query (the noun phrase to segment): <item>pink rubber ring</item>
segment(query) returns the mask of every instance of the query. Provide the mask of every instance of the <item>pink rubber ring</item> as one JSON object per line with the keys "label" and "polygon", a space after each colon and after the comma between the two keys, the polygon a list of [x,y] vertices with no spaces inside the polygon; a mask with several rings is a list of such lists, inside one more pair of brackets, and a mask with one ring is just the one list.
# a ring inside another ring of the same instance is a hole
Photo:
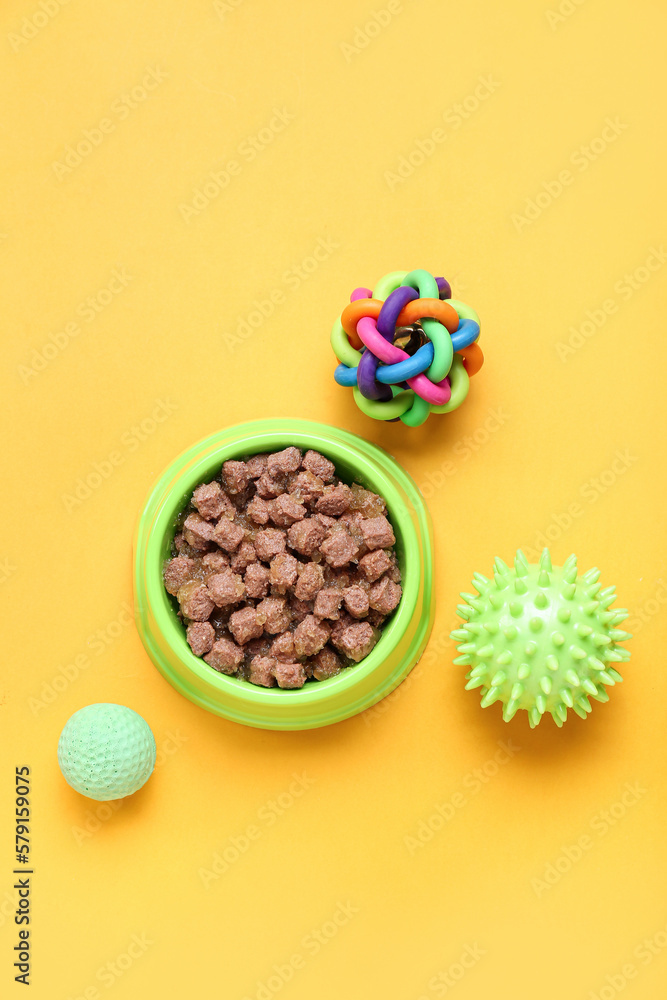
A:
{"label": "pink rubber ring", "polygon": [[[377,331],[376,321],[370,317],[365,316],[360,318],[357,324],[357,333],[364,345],[381,361],[386,364],[392,364],[409,359],[410,355],[387,341]],[[416,394],[429,403],[435,405],[443,405],[451,399],[451,388],[447,376],[441,382],[433,383],[423,372],[407,380],[407,384],[414,390]]]}

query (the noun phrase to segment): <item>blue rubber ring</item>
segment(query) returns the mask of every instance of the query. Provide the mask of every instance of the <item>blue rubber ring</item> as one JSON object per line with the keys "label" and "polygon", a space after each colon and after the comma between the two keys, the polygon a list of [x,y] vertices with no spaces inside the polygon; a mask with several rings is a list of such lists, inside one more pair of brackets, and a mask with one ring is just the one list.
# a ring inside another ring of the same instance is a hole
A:
{"label": "blue rubber ring", "polygon": [[376,374],[377,380],[382,383],[398,383],[422,373],[431,365],[434,355],[434,349],[433,344],[429,342],[418,349],[413,356],[403,361],[390,365],[379,365]]}
{"label": "blue rubber ring", "polygon": [[461,319],[457,330],[451,336],[454,351],[458,351],[476,341],[480,333],[480,326],[474,321],[470,319]]}
{"label": "blue rubber ring", "polygon": [[334,378],[337,383],[342,386],[351,387],[357,385],[357,369],[355,366],[354,368],[339,364],[335,370],[334,374]]}

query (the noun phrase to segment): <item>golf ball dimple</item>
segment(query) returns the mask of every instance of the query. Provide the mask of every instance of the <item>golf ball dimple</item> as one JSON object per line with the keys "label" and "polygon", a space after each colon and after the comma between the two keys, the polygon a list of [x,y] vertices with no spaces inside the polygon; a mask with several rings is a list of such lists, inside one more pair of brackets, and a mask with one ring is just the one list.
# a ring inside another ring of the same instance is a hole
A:
{"label": "golf ball dimple", "polygon": [[99,703],[86,706],[73,714],[64,726],[58,742],[58,762],[63,775],[69,785],[82,794],[98,801],[113,800],[131,795],[144,785],[153,771],[156,757],[156,746],[152,731],[144,719],[130,708],[112,703]]}

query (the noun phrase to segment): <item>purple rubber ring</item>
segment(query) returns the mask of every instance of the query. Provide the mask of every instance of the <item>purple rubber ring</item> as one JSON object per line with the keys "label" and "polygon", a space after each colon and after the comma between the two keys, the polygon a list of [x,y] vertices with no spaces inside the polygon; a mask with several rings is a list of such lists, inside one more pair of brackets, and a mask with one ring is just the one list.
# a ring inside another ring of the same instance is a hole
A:
{"label": "purple rubber ring", "polygon": [[451,287],[449,283],[445,278],[441,277],[437,277],[435,279],[439,289],[439,295],[440,299],[450,299],[452,295]]}
{"label": "purple rubber ring", "polygon": [[393,343],[396,324],[399,314],[408,302],[419,297],[418,292],[413,288],[401,286],[389,294],[381,308],[377,323],[377,330],[388,342]]}
{"label": "purple rubber ring", "polygon": [[[357,384],[361,392],[366,398],[385,401],[393,397],[389,387],[378,382],[375,377],[378,361],[369,351],[364,351],[357,369]],[[354,290],[349,298],[351,302],[365,298],[372,298],[372,289],[360,287]]]}
{"label": "purple rubber ring", "polygon": [[376,380],[375,375],[379,361],[369,350],[365,350],[363,353],[357,368],[357,385],[362,395],[367,398],[382,401],[387,401],[394,396],[389,386],[381,384]]}
{"label": "purple rubber ring", "polygon": [[[405,287],[399,287],[390,294],[383,304],[377,322],[377,329],[386,340],[393,344],[396,321],[398,316],[407,302],[418,297],[418,292],[411,288]],[[391,399],[393,394],[389,386],[379,383],[375,377],[379,361],[370,351],[366,350],[363,354],[357,369],[357,383],[360,391],[366,398],[384,401]]]}

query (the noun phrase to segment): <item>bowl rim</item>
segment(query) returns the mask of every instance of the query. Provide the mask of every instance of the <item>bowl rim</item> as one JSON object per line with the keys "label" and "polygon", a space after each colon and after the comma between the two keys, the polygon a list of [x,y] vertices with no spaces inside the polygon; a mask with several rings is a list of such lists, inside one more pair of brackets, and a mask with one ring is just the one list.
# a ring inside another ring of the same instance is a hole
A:
{"label": "bowl rim", "polygon": [[[199,704],[229,718],[237,718],[225,701],[244,702],[248,710],[269,708],[279,712],[286,704],[298,702],[300,708],[322,709],[335,696],[344,694],[353,715],[383,697],[413,668],[418,656],[394,683],[380,684],[378,697],[357,707],[357,696],[401,643],[418,608],[423,570],[432,575],[430,520],[424,500],[410,476],[392,456],[377,446],[337,427],[309,421],[272,419],[252,421],[228,427],[196,443],[175,459],[157,480],[140,515],[135,535],[135,593],[139,604],[148,604],[163,640],[182,668],[178,672],[155,659],[139,628],[143,643],[161,673],[182,693]],[[186,505],[195,487],[217,476],[224,460],[283,449],[290,445],[320,451],[334,463],[338,477],[350,483],[356,481],[380,494],[387,504],[387,514],[396,534],[403,589],[401,599],[372,651],[360,661],[329,680],[307,683],[300,689],[263,688],[239,678],[217,672],[189,649],[185,634],[163,582],[162,568],[173,538],[176,518]],[[398,480],[412,502],[412,514],[399,491],[381,465],[391,464],[391,476]],[[427,538],[419,538],[414,513],[426,528]],[[213,690],[213,698],[201,698],[202,685]],[[196,680],[199,691],[193,700],[189,679]]]}

